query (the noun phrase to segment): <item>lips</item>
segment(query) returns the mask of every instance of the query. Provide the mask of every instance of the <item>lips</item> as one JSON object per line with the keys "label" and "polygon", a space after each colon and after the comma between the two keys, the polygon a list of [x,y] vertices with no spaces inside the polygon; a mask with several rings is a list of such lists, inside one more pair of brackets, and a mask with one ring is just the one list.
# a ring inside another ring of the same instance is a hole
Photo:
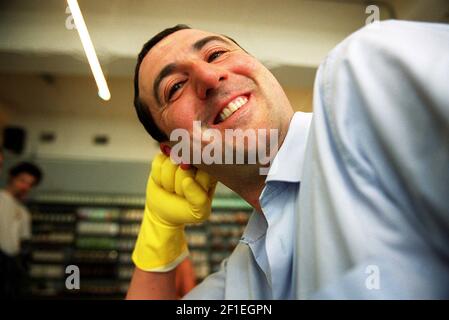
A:
{"label": "lips", "polygon": [[248,102],[249,99],[247,95],[240,95],[234,98],[224,106],[215,119],[214,124],[218,124],[224,121],[228,118]]}

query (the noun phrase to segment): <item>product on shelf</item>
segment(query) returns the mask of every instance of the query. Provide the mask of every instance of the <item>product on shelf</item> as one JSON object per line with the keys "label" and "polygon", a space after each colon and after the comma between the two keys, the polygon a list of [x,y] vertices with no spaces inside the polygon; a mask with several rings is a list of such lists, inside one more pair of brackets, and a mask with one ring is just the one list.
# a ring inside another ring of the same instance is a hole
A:
{"label": "product on shelf", "polygon": [[34,261],[43,262],[60,262],[64,261],[65,257],[65,256],[64,252],[60,251],[55,251],[41,250],[39,251],[37,250],[32,252],[32,258]]}
{"label": "product on shelf", "polygon": [[119,278],[122,279],[131,279],[132,274],[134,270],[134,267],[132,266],[120,266],[118,272]]}
{"label": "product on shelf", "polygon": [[75,291],[79,291],[79,294],[91,296],[103,296],[118,295],[123,296],[121,285],[115,281],[113,282],[107,281],[109,282],[101,281],[90,280],[88,281],[84,281],[80,289]]}
{"label": "product on shelf", "polygon": [[113,238],[103,237],[85,237],[81,238],[76,239],[76,248],[91,249],[116,249],[118,246],[118,240]]}
{"label": "product on shelf", "polygon": [[32,236],[32,242],[39,243],[48,243],[61,244],[65,244],[72,243],[74,239],[74,237],[73,233],[69,232],[51,232],[53,233],[40,234],[36,234]]}
{"label": "product on shelf", "polygon": [[118,209],[104,208],[96,208],[82,207],[77,210],[77,213],[79,217],[83,219],[94,220],[114,220],[118,219],[120,214],[120,210]]}
{"label": "product on shelf", "polygon": [[129,250],[129,251],[134,249],[135,244],[135,240],[133,239],[120,239],[118,242],[118,248],[121,250]]}
{"label": "product on shelf", "polygon": [[197,262],[207,262],[208,260],[208,253],[205,251],[190,250],[190,257],[194,263]]}
{"label": "product on shelf", "polygon": [[210,271],[209,265],[206,263],[202,263],[200,264],[196,264],[194,267],[197,278],[202,279],[203,279],[209,275]]}
{"label": "product on shelf", "polygon": [[108,235],[113,236],[118,234],[120,228],[118,223],[112,222],[96,222],[82,221],[77,224],[77,230],[78,234],[93,234]]}
{"label": "product on shelf", "polygon": [[125,253],[120,253],[119,258],[119,262],[123,264],[128,264],[132,263],[132,259],[131,256],[132,256],[130,252],[123,252]]}
{"label": "product on shelf", "polygon": [[116,261],[118,256],[118,252],[115,250],[106,251],[90,250],[78,250],[74,252],[73,257],[75,261],[94,262],[114,262]]}
{"label": "product on shelf", "polygon": [[202,233],[198,232],[186,232],[186,239],[189,245],[192,246],[202,246],[206,245],[207,241],[207,237],[205,233],[203,231]]}
{"label": "product on shelf", "polygon": [[60,223],[72,223],[76,221],[76,216],[72,213],[45,213],[33,212],[32,215],[32,221],[35,222],[41,222]]}
{"label": "product on shelf", "polygon": [[61,265],[55,265],[45,264],[41,265],[39,264],[32,264],[30,267],[30,276],[33,278],[62,278],[64,275],[64,267]]}
{"label": "product on shelf", "polygon": [[130,236],[137,237],[138,234],[140,230],[140,224],[125,224],[120,227],[120,234],[123,236]]}
{"label": "product on shelf", "polygon": [[139,222],[142,220],[143,214],[144,211],[140,209],[128,209],[130,210],[126,210],[122,211],[121,218],[124,221],[134,221]]}
{"label": "product on shelf", "polygon": [[217,211],[218,212],[213,212],[210,217],[210,222],[213,223],[231,223],[242,224],[246,224],[249,218],[249,213],[244,211],[231,212]]}

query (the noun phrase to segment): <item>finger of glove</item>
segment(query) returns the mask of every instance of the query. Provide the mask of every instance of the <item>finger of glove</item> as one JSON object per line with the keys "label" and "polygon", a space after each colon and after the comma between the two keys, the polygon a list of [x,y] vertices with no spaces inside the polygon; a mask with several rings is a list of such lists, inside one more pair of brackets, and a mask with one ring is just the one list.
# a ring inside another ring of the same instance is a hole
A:
{"label": "finger of glove", "polygon": [[191,206],[191,214],[198,219],[202,219],[210,210],[206,207],[208,203],[208,194],[197,181],[188,177],[182,181],[182,186],[185,198]]}
{"label": "finger of glove", "polygon": [[161,187],[156,185],[152,180],[149,182],[152,197],[147,204],[148,209],[156,215],[158,220],[166,225],[177,226],[188,223],[194,223],[200,220],[196,217],[200,215],[192,215],[192,206],[185,198],[169,192]]}
{"label": "finger of glove", "polygon": [[152,163],[151,174],[152,179],[153,179],[156,184],[161,185],[161,171],[162,165],[167,158],[164,154],[160,153],[156,155]]}
{"label": "finger of glove", "polygon": [[161,184],[163,188],[169,192],[173,193],[175,189],[175,174],[178,166],[172,162],[170,158],[168,156],[164,161],[162,165],[161,172]]}
{"label": "finger of glove", "polygon": [[195,181],[207,192],[209,189],[211,180],[209,174],[202,170],[197,170],[195,177]]}
{"label": "finger of glove", "polygon": [[191,169],[185,170],[181,168],[181,166],[180,165],[176,171],[175,178],[175,192],[180,196],[184,196],[184,193],[182,187],[182,182],[184,179],[188,177],[193,178],[195,177],[195,173],[193,168]]}

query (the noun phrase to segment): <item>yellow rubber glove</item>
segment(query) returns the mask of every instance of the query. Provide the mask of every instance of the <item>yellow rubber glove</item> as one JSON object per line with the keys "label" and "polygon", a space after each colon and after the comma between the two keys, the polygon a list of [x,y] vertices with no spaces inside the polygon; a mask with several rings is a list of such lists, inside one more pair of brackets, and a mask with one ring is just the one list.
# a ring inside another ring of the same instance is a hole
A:
{"label": "yellow rubber glove", "polygon": [[132,257],[136,266],[142,270],[156,272],[165,272],[174,269],[189,254],[184,232],[185,224],[203,222],[210,216],[212,199],[216,183],[211,180],[209,175],[203,171],[195,169],[184,170],[172,162],[170,158],[161,153],[154,158],[150,175],[147,185],[145,211],[141,227]]}

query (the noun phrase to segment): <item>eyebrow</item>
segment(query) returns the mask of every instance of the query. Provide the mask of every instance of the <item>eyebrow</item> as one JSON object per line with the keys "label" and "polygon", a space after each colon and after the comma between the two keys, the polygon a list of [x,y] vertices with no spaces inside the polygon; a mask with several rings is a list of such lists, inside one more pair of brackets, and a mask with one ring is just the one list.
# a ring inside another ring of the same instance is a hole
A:
{"label": "eyebrow", "polygon": [[[155,99],[160,106],[161,103],[158,92],[159,92],[159,87],[163,79],[172,74],[176,71],[177,67],[177,63],[170,63],[163,68],[159,73],[156,78],[153,85],[153,94]],[[230,45],[231,43],[225,39],[219,36],[208,36],[195,42],[192,46],[192,51],[200,51],[204,46],[210,42],[215,41],[219,41],[226,44]]]}

